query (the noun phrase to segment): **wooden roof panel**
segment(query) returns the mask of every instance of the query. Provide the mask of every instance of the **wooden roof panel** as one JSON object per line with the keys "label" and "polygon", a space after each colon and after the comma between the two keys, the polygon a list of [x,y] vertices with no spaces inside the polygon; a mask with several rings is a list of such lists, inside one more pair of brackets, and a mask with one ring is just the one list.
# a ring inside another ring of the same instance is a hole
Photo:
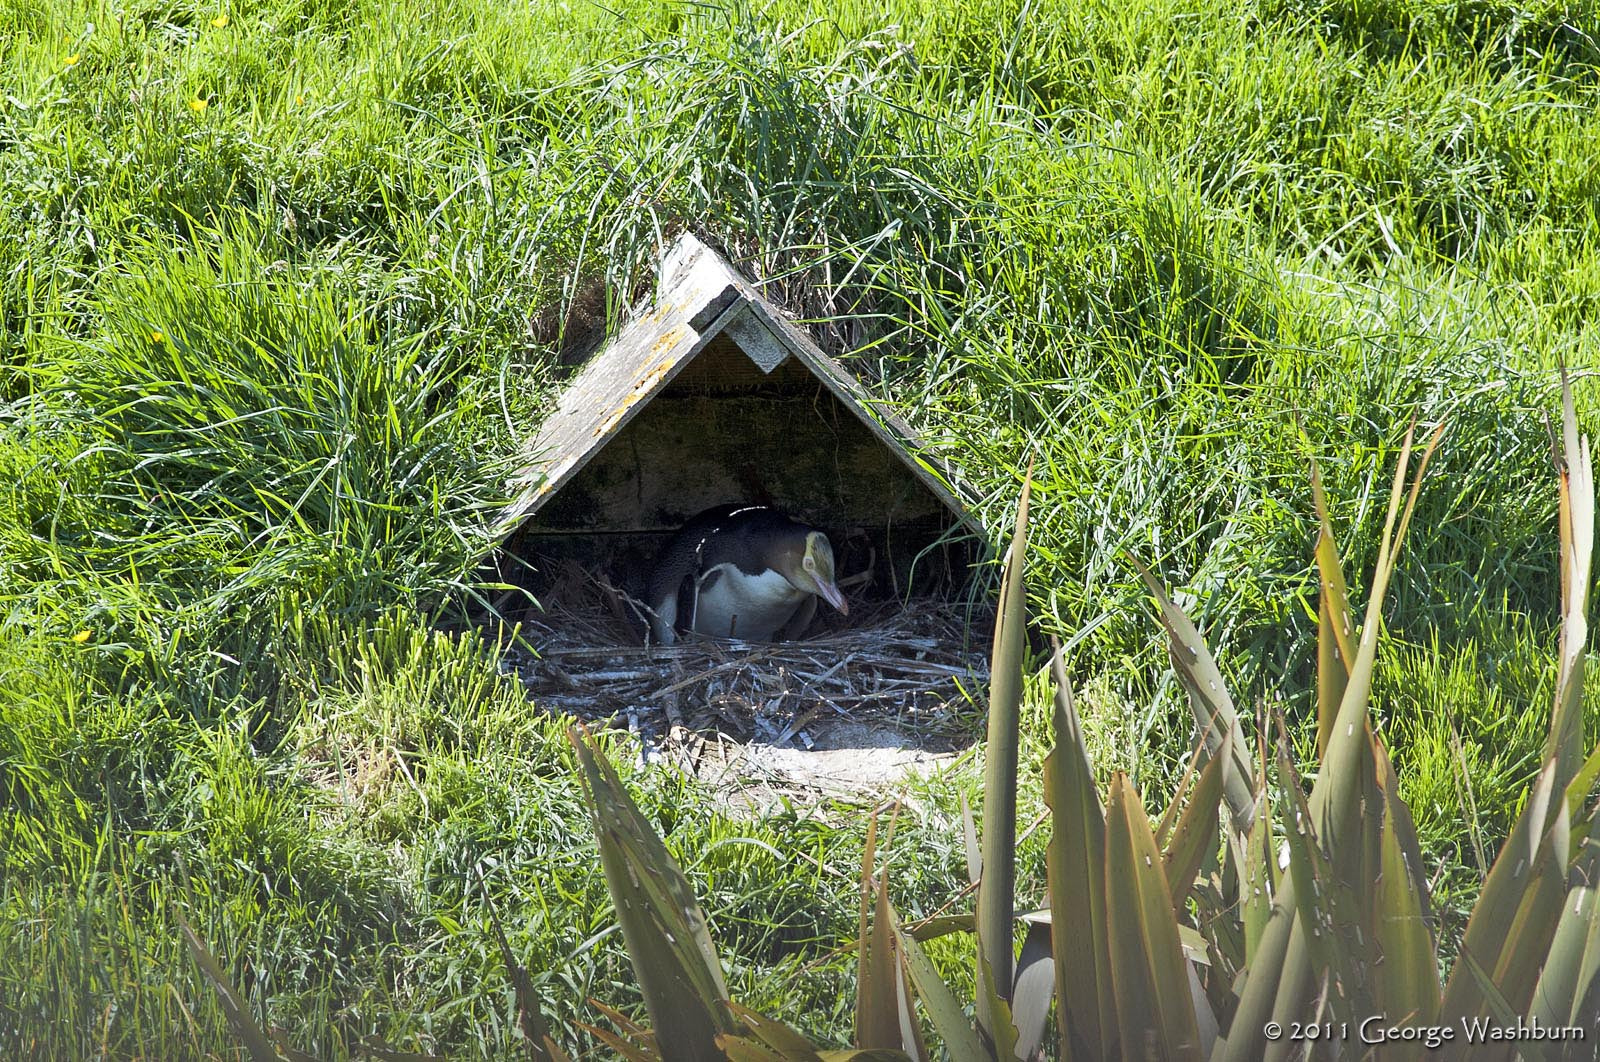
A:
{"label": "wooden roof panel", "polygon": [[764,373],[791,357],[797,358],[900,459],[962,522],[982,536],[982,530],[953,490],[945,470],[922,452],[914,431],[785,318],[718,254],[689,234],[680,237],[662,258],[660,294],[655,309],[628,322],[572,380],[525,450],[519,473],[511,485],[515,498],[498,522],[501,534],[511,531],[560,489],[719,333],[725,331]]}

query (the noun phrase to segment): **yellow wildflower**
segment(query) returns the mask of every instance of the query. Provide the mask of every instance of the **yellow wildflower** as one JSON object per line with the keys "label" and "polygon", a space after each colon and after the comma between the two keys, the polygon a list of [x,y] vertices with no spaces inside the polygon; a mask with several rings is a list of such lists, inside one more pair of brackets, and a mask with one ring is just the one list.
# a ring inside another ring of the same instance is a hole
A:
{"label": "yellow wildflower", "polygon": [[74,66],[80,61],[82,57],[81,53],[74,53],[65,57],[63,61],[63,67],[69,67]]}
{"label": "yellow wildflower", "polygon": [[150,333],[151,342],[158,345],[164,341],[164,333],[158,330],[155,330]]}
{"label": "yellow wildflower", "polygon": [[190,100],[188,105],[191,110],[197,113],[203,113],[206,109],[208,105],[208,100],[197,97]]}
{"label": "yellow wildflower", "polygon": [[210,25],[218,29],[224,28],[228,25],[229,19],[227,13],[222,13],[210,21]]}
{"label": "yellow wildflower", "polygon": [[88,628],[78,632],[72,636],[71,640],[75,643],[80,645],[85,643],[91,638],[91,632]]}

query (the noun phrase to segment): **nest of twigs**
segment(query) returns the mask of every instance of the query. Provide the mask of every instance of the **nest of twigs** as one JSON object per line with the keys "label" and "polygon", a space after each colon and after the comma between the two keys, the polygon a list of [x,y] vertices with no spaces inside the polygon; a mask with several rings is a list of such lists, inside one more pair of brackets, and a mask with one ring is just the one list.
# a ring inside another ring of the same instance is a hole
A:
{"label": "nest of twigs", "polygon": [[853,602],[849,619],[831,615],[819,620],[806,639],[764,643],[689,637],[673,647],[642,645],[641,625],[627,614],[626,602],[590,600],[546,602],[544,611],[525,618],[521,634],[532,651],[514,651],[506,656],[540,706],[661,740],[682,728],[691,733],[724,735],[737,741],[810,748],[817,735],[844,721],[892,727],[925,749],[943,751],[971,744],[980,712],[972,697],[987,687],[986,632],[993,618],[963,602],[916,601],[911,609],[895,602]]}

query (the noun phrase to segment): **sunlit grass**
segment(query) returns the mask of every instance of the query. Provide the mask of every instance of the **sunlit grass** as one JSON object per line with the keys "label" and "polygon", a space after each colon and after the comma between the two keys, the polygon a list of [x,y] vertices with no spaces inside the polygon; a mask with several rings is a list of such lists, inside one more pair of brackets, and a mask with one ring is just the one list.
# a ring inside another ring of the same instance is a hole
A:
{"label": "sunlit grass", "polygon": [[[1557,562],[1546,428],[1556,362],[1593,370],[1600,299],[1599,26],[1588,6],[1554,1],[1200,4],[1186,0],[839,4],[817,19],[800,5],[319,3],[101,5],[44,0],[0,10],[0,811],[0,1055],[193,1057],[232,1046],[221,1011],[177,939],[180,914],[210,942],[263,1013],[306,1049],[337,1057],[372,1035],[399,1049],[493,1058],[517,1052],[514,1004],[488,921],[492,903],[554,1017],[579,1016],[587,996],[635,1005],[561,732],[496,671],[493,645],[432,632],[429,621],[470,586],[515,445],[546,408],[563,339],[637,297],[660,239],[688,227],[724,248],[961,468],[990,527],[1005,527],[1027,453],[1035,453],[1033,604],[1043,626],[1070,638],[1095,763],[1132,770],[1154,804],[1186,762],[1190,726],[1127,554],[1156,566],[1206,632],[1247,715],[1268,703],[1307,723],[1316,626],[1308,460],[1320,461],[1348,571],[1371,570],[1387,473],[1410,418],[1451,423],[1394,585],[1377,704],[1448,911],[1463,909],[1531,768],[1548,705]],[[736,997],[838,1040],[850,965],[831,951],[853,926],[860,812],[791,809],[752,823],[664,771],[633,779],[707,906]],[[919,791],[895,839],[898,910],[928,914],[966,880],[954,809],[973,772]],[[1579,419],[1596,435],[1597,390],[1578,384]],[[1037,835],[1023,854],[1022,883],[1037,882]]]}

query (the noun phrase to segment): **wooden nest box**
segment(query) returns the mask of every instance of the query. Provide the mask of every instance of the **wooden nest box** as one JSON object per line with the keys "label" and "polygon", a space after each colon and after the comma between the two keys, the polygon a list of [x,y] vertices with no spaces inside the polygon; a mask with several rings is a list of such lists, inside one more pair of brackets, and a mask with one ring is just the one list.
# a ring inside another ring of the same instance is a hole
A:
{"label": "wooden nest box", "polygon": [[819,348],[717,253],[688,234],[671,245],[661,263],[656,304],[623,326],[577,374],[527,445],[512,487],[514,499],[499,521],[499,577],[544,597],[562,573],[586,572],[629,595],[640,596],[656,553],[678,527],[701,510],[732,503],[771,504],[829,533],[852,601],[949,594],[967,582],[967,571],[983,544],[981,530],[960,501],[938,460],[925,453],[914,432]]}

